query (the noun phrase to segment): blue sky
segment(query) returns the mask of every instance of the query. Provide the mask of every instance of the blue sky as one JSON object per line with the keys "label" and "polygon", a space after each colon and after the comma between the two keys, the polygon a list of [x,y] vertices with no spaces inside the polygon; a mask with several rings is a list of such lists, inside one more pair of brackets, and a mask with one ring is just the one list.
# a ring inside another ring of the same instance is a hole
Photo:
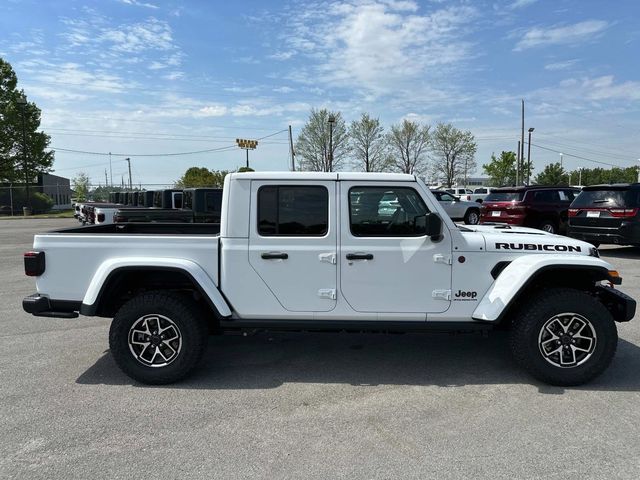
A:
{"label": "blue sky", "polygon": [[[313,107],[340,110],[348,122],[365,112],[378,116],[386,127],[407,118],[427,123],[450,122],[475,134],[479,145],[476,161],[480,167],[494,151],[515,150],[519,137],[521,97],[526,101],[526,127],[535,127],[532,156],[537,172],[563,152],[567,168],[599,166],[591,160],[622,166],[637,165],[640,152],[640,2],[632,0],[611,2],[568,0],[444,1],[383,0],[322,1],[209,1],[111,0],[89,1],[55,0],[4,0],[0,7],[0,55],[14,66],[22,89],[43,111],[42,128],[52,136],[57,174],[71,177],[80,171],[88,172],[93,183],[104,182],[109,157],[63,151],[112,152],[114,182],[118,183],[127,170],[122,154],[132,155],[133,183],[171,184],[191,165],[230,170],[244,164],[244,152],[234,147],[235,138],[265,138],[251,155],[251,165],[258,170],[285,170],[288,164],[287,126],[292,125],[295,137]],[[190,152],[214,149],[219,151],[187,155],[161,156],[154,154]]]}

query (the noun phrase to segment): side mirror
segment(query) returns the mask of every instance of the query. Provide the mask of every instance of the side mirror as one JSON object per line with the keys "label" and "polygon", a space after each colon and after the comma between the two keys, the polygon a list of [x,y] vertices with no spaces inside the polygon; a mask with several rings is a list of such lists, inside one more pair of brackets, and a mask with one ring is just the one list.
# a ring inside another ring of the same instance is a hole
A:
{"label": "side mirror", "polygon": [[442,220],[436,213],[427,213],[427,214],[416,216],[414,220],[415,229],[416,233],[423,233],[430,237],[433,242],[441,240],[442,224]]}

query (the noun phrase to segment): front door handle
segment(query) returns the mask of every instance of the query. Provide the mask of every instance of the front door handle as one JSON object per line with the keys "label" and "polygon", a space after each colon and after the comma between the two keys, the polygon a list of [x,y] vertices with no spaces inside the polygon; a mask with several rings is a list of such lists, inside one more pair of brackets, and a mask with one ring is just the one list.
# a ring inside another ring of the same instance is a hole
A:
{"label": "front door handle", "polygon": [[373,254],[367,253],[350,253],[346,255],[346,259],[349,260],[371,260],[374,258]]}
{"label": "front door handle", "polygon": [[266,253],[261,253],[261,258],[267,260],[276,259],[280,259],[284,260],[289,258],[287,253],[277,252],[270,252]]}

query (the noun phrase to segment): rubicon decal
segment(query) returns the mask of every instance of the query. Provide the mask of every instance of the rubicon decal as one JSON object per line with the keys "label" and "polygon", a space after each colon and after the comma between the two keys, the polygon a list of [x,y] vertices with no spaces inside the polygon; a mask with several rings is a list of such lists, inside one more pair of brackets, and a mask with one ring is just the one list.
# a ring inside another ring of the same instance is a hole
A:
{"label": "rubicon decal", "polygon": [[516,250],[539,251],[575,252],[580,252],[582,251],[580,246],[568,245],[537,244],[524,243],[496,243],[494,247],[498,250],[502,249],[505,250]]}

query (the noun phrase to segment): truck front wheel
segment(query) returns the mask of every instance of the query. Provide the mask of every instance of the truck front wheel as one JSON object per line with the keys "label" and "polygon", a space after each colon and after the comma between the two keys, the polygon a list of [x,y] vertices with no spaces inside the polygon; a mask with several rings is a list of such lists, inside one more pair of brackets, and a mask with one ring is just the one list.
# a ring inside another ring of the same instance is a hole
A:
{"label": "truck front wheel", "polygon": [[588,382],[603,372],[613,359],[617,346],[618,337],[614,320],[608,310],[597,300],[586,292],[567,288],[558,288],[541,292],[524,305],[513,322],[510,341],[512,353],[518,363],[539,380],[553,385],[568,386],[578,385]]}
{"label": "truck front wheel", "polygon": [[185,377],[199,362],[205,350],[208,337],[206,324],[193,303],[186,298],[171,292],[158,291],[141,294],[124,304],[117,313],[111,325],[109,336],[110,349],[115,361],[122,371],[135,380],[148,384],[165,384],[177,381]]}

